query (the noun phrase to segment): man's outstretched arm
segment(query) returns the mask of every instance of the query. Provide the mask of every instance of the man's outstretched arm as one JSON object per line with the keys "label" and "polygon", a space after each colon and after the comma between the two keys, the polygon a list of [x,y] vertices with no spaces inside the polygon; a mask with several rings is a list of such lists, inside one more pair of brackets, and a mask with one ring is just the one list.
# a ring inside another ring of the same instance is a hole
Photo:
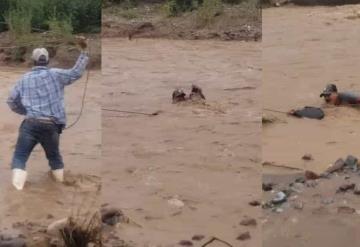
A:
{"label": "man's outstretched arm", "polygon": [[14,112],[21,115],[26,115],[26,110],[22,104],[21,101],[19,85],[19,82],[11,91],[9,96],[7,100],[7,103],[10,109]]}
{"label": "man's outstretched arm", "polygon": [[77,37],[78,41],[77,42],[80,48],[81,52],[81,53],[76,63],[72,69],[65,70],[63,69],[53,69],[51,70],[57,74],[57,78],[62,85],[64,86],[69,85],[73,83],[77,80],[81,78],[88,64],[89,60],[89,58],[86,51],[88,45],[87,41],[88,42],[86,38],[82,37]]}
{"label": "man's outstretched arm", "polygon": [[51,69],[51,71],[56,73],[57,78],[61,84],[65,86],[73,83],[77,80],[81,78],[85,70],[88,63],[89,59],[88,55],[84,52],[81,52],[80,57],[79,55],[78,59],[73,68],[67,70],[65,69]]}

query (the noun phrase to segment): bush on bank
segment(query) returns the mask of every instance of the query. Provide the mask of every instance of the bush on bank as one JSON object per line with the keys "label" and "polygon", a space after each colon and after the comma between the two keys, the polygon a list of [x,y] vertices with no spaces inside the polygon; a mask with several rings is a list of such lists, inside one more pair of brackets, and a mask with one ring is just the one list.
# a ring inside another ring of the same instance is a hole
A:
{"label": "bush on bank", "polygon": [[[93,33],[100,32],[101,28],[101,9],[102,5],[100,0],[19,0],[0,0],[0,22],[6,22],[11,25],[16,29],[16,32],[26,32],[30,24],[30,29],[40,29],[49,30],[51,24],[55,20],[61,23],[65,23],[69,24],[75,33]],[[0,26],[0,32],[5,31],[9,29],[9,25],[1,23]],[[22,28],[23,30],[18,30]]]}

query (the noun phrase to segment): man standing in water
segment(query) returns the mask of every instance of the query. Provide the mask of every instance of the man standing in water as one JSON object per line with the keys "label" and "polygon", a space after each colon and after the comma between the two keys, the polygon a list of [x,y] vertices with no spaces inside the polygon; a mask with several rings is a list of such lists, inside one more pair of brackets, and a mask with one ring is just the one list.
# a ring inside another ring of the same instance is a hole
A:
{"label": "man standing in water", "polygon": [[328,84],[320,95],[320,97],[324,97],[325,102],[328,103],[336,105],[360,105],[360,96],[350,92],[338,92],[337,88],[335,84]]}
{"label": "man standing in water", "polygon": [[49,52],[44,48],[38,48],[33,51],[32,56],[34,67],[19,80],[11,92],[7,102],[11,110],[18,114],[26,116],[19,129],[19,134],[12,162],[12,183],[16,189],[22,190],[25,184],[27,176],[26,167],[26,163],[34,147],[39,143],[43,147],[51,169],[51,173],[54,179],[59,182],[63,182],[64,178],[64,165],[59,148],[59,143],[60,135],[66,124],[66,117],[64,103],[64,88],[82,77],[88,63],[89,58],[86,51],[87,43],[85,39],[80,39],[78,43],[81,49],[81,53],[76,63],[73,68],[68,70],[48,67],[49,61]]}

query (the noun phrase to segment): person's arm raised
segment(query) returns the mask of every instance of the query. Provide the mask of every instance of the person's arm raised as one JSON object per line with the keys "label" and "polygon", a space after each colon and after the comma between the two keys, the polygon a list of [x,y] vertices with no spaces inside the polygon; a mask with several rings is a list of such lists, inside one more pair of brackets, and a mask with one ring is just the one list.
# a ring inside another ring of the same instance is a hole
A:
{"label": "person's arm raised", "polygon": [[79,37],[77,43],[80,48],[81,53],[76,62],[73,68],[69,69],[51,69],[52,72],[55,72],[60,83],[65,86],[69,85],[73,83],[77,80],[81,78],[84,72],[85,71],[89,61],[89,59],[87,51],[87,41],[84,37]]}

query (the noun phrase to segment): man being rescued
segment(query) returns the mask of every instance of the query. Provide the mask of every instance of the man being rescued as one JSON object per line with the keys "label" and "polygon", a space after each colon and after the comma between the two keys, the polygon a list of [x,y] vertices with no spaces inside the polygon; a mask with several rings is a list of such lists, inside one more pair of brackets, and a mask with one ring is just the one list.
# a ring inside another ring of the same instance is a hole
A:
{"label": "man being rescued", "polygon": [[338,92],[337,88],[335,84],[328,84],[320,95],[320,97],[324,97],[325,102],[330,104],[339,105],[360,105],[360,96],[355,94],[351,92]]}
{"label": "man being rescued", "polygon": [[20,115],[24,115],[24,119],[19,129],[19,133],[12,161],[12,184],[18,190],[22,190],[25,184],[27,178],[26,163],[35,146],[39,144],[43,147],[51,169],[51,173],[54,179],[59,182],[64,182],[64,163],[59,148],[59,143],[60,135],[66,124],[66,117],[64,103],[64,88],[81,78],[86,68],[89,58],[86,50],[88,42],[84,39],[80,39],[78,43],[81,49],[81,52],[76,63],[73,68],[67,69],[49,68],[49,52],[44,48],[38,48],[33,50],[32,57],[35,66],[19,80],[11,91],[7,103],[12,111]]}

